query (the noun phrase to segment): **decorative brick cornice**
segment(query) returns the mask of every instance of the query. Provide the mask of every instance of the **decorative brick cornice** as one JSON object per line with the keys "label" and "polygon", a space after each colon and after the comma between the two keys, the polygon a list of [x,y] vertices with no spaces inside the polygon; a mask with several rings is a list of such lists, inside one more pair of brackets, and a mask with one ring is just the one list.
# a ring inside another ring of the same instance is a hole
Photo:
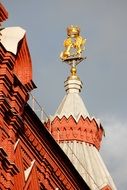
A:
{"label": "decorative brick cornice", "polygon": [[11,104],[11,110],[12,108],[15,112],[20,114],[21,115],[24,109],[24,105],[25,105],[29,98],[28,91],[27,93],[26,89],[18,79],[15,75],[14,78],[14,82],[12,90],[10,100],[11,98],[10,106]]}
{"label": "decorative brick cornice", "polygon": [[14,163],[11,163],[8,159],[4,159],[3,161],[3,165],[6,172],[10,173],[12,175],[16,175],[19,171],[17,167]]}
{"label": "decorative brick cornice", "polygon": [[0,62],[2,66],[3,64],[8,66],[9,69],[12,70],[14,66],[15,62],[15,56],[11,53],[6,51],[2,44],[1,43],[0,41]]}
{"label": "decorative brick cornice", "polygon": [[0,161],[1,161],[7,157],[7,155],[3,148],[1,146],[0,149]]}
{"label": "decorative brick cornice", "polygon": [[11,126],[15,129],[14,130],[20,133],[24,131],[24,123],[22,117],[21,118],[20,114],[16,113],[12,111],[10,112],[8,112],[8,117],[5,118],[8,118],[8,122],[10,125]]}
{"label": "decorative brick cornice", "polygon": [[62,117],[61,119],[57,117],[50,123],[48,121],[47,126],[49,129],[51,124],[51,131],[51,132],[54,138],[58,141],[70,141],[75,140],[92,144],[98,149],[100,148],[100,145],[104,131],[100,123],[100,125],[99,125],[94,118],[90,120],[88,117],[84,118],[81,116],[77,123],[73,117],[73,116],[68,117],[70,118]]}
{"label": "decorative brick cornice", "polygon": [[5,171],[11,173],[9,174],[14,175],[18,173],[19,171],[17,167],[14,163],[12,163],[9,161],[6,153],[2,147],[0,147],[0,161],[2,162],[2,166]]}

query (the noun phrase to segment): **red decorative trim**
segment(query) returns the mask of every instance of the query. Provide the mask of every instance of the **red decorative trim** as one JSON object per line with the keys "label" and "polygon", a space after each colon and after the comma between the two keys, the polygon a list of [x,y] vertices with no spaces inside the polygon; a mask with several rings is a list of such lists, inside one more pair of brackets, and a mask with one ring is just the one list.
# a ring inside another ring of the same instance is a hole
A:
{"label": "red decorative trim", "polygon": [[23,161],[21,160],[23,160],[21,152],[20,142],[18,142],[16,147],[15,148],[14,154],[15,156],[15,162],[20,172],[16,175],[14,177],[14,189],[23,189],[25,183],[24,170],[23,165]]}
{"label": "red decorative trim", "polygon": [[26,35],[20,42],[19,46],[18,47],[18,51],[16,60],[14,68],[14,72],[15,74],[22,84],[25,84],[23,85],[30,83],[30,82],[32,79],[32,63],[31,58],[27,44],[26,37]]}
{"label": "red decorative trim", "polygon": [[108,185],[107,185],[100,190],[112,190],[112,188]]}
{"label": "red decorative trim", "polygon": [[0,4],[0,22],[2,22],[8,18],[8,12],[7,11],[1,3]]}
{"label": "red decorative trim", "polygon": [[37,174],[36,167],[35,163],[34,163],[30,172],[27,180],[23,189],[26,190],[36,188],[36,190],[37,190],[41,189],[39,187],[39,183]]}
{"label": "red decorative trim", "polygon": [[98,149],[100,148],[100,144],[102,139],[102,136],[104,132],[103,127],[102,129],[101,125],[102,124],[98,125],[95,119],[90,120],[88,117],[84,119],[82,116],[80,118],[78,122],[76,122],[72,115],[67,119],[64,115],[60,120],[57,116],[51,123],[51,127],[49,121],[46,126],[51,129],[51,132],[54,138],[58,141],[71,141],[75,140],[84,142],[92,144]]}
{"label": "red decorative trim", "polygon": [[13,187],[14,182],[13,178],[15,174],[16,175],[19,171],[15,163],[10,162],[10,159],[9,161],[8,156],[5,151],[1,148],[0,149],[0,169],[1,173],[0,180],[1,178],[0,183],[0,188],[5,189],[12,189]]}

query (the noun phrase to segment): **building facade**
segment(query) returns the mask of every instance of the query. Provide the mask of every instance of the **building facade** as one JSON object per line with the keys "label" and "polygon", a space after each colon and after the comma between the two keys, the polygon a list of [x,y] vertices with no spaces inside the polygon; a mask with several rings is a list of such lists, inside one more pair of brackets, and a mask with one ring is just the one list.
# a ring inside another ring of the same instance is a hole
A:
{"label": "building facade", "polygon": [[[2,28],[1,26],[0,35],[0,189],[21,190],[63,190],[68,189],[72,190],[89,189],[89,188],[72,164],[68,158],[63,152],[59,146],[31,108],[27,103],[29,96],[29,92],[36,87],[32,79],[32,63],[26,39],[26,34],[25,30],[19,27],[14,27]],[[0,22],[2,23],[8,16],[7,12],[4,7],[0,3]]]}
{"label": "building facade", "polygon": [[[2,28],[1,25],[0,32],[0,189],[19,190],[91,190],[116,190],[114,183],[99,153],[100,145],[104,130],[101,124],[97,119],[90,116],[79,94],[83,84],[77,75],[76,68],[78,62],[82,61],[82,48],[77,45],[82,45],[86,42],[79,36],[80,30],[77,28],[68,28],[68,36],[69,40],[73,40],[65,50],[61,55],[62,60],[69,63],[71,66],[71,74],[65,82],[65,86],[66,94],[62,102],[54,115],[49,119],[42,123],[28,103],[30,93],[36,86],[33,81],[32,76],[32,63],[26,39],[26,31],[19,27],[12,27]],[[0,2],[0,24],[8,18],[8,13]],[[77,52],[76,56],[71,57],[70,48]]]}

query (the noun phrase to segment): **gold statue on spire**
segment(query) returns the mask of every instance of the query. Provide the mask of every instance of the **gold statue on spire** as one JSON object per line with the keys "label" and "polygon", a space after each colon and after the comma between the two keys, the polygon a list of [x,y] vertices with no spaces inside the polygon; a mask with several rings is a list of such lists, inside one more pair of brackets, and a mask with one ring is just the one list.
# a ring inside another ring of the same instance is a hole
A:
{"label": "gold statue on spire", "polygon": [[60,58],[64,61],[65,61],[69,59],[81,58],[82,56],[82,51],[84,50],[84,46],[86,41],[86,39],[82,38],[80,35],[80,28],[76,26],[71,25],[71,27],[70,25],[67,29],[67,36],[68,36],[66,40],[65,38],[64,44],[63,44],[65,48],[65,49],[62,53],[61,51]]}

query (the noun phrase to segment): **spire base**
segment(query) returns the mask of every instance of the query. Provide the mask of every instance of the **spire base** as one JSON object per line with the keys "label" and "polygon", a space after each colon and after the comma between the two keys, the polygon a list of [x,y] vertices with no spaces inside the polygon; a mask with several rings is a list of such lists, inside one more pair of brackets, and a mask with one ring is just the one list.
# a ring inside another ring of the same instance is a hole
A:
{"label": "spire base", "polygon": [[67,93],[67,94],[70,93],[77,93],[81,92],[82,87],[83,83],[79,80],[81,79],[77,80],[77,76],[72,76],[72,79],[70,75],[69,80],[68,79],[64,82],[64,86]]}

